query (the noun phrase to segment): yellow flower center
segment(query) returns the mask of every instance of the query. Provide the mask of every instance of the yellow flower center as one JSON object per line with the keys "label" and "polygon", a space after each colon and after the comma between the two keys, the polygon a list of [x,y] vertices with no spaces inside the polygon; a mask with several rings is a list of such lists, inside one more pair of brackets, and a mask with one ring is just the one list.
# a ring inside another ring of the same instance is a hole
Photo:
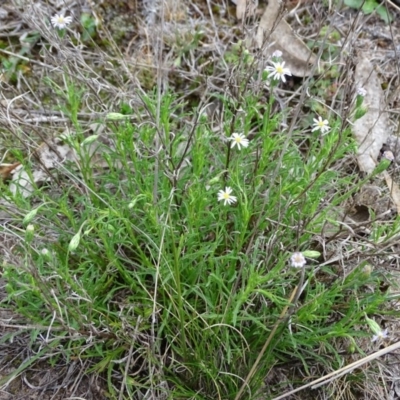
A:
{"label": "yellow flower center", "polygon": [[276,72],[280,74],[283,74],[284,70],[283,72],[283,67],[280,65],[279,64],[276,68]]}

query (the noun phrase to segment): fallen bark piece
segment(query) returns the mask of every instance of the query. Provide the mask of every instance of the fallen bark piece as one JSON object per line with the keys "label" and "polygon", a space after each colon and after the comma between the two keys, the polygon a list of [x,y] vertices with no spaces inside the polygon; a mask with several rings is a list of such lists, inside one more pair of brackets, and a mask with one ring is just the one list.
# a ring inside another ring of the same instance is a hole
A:
{"label": "fallen bark piece", "polygon": [[[362,106],[366,108],[366,113],[360,118],[355,121],[353,128],[353,134],[358,145],[356,156],[360,170],[369,174],[372,173],[378,164],[378,159],[383,145],[387,143],[390,137],[390,127],[388,114],[385,109],[386,103],[384,93],[378,76],[369,60],[365,57],[361,57],[356,66],[354,84],[355,86],[354,91],[358,93],[363,92],[364,98]],[[388,171],[384,171],[379,175],[382,181],[384,180],[390,192],[390,196],[397,209],[397,213],[400,214],[400,188],[390,175]]]}
{"label": "fallen bark piece", "polygon": [[363,57],[358,60],[355,71],[355,92],[360,89],[364,89],[365,96],[364,97],[363,106],[367,108],[365,115],[355,121],[353,128],[353,133],[358,145],[357,156],[357,160],[360,170],[368,173],[372,173],[378,163],[378,157],[383,144],[387,141],[390,131],[389,119],[385,107],[386,102],[380,81],[370,61]]}

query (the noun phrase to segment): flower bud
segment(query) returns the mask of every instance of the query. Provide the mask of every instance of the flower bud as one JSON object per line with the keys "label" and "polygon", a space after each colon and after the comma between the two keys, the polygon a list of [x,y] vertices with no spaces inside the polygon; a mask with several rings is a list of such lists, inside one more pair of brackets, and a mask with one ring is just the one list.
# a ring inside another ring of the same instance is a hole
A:
{"label": "flower bud", "polygon": [[106,115],[106,119],[108,120],[112,120],[116,121],[119,120],[123,120],[128,118],[131,116],[123,115],[125,114],[111,112]]}
{"label": "flower bud", "polygon": [[99,135],[92,135],[88,137],[81,143],[81,145],[82,147],[86,145],[90,144],[94,142],[98,139]]}
{"label": "flower bud", "polygon": [[366,316],[365,317],[367,322],[372,332],[376,335],[380,333],[381,332],[381,328],[377,322],[371,319]]}
{"label": "flower bud", "polygon": [[366,107],[362,106],[356,108],[354,116],[354,119],[357,120],[361,118],[367,113],[368,109]]}
{"label": "flower bud", "polygon": [[71,240],[68,247],[69,252],[73,252],[78,246],[80,242],[81,236],[80,232],[74,235],[74,236]]}
{"label": "flower bud", "polygon": [[319,258],[321,255],[322,254],[318,251],[308,250],[304,251],[301,253],[305,256],[304,257],[315,259]]}
{"label": "flower bud", "polygon": [[35,217],[37,213],[39,208],[38,208],[31,210],[24,218],[22,222],[23,222],[24,225],[29,224]]}
{"label": "flower bud", "polygon": [[29,243],[33,239],[34,235],[35,228],[34,225],[30,224],[26,227],[25,236],[25,241]]}
{"label": "flower bud", "polygon": [[26,227],[26,232],[29,233],[34,233],[35,228],[34,225],[30,224]]}

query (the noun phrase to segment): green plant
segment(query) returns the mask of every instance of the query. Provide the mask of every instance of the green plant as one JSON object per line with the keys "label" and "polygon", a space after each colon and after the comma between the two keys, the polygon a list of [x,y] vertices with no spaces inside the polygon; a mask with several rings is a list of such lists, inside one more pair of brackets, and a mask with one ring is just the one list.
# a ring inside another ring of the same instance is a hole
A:
{"label": "green plant", "polygon": [[96,21],[90,14],[83,13],[81,16],[81,23],[83,30],[82,36],[81,39],[84,43],[95,37],[97,28]]}
{"label": "green plant", "polygon": [[[25,317],[29,339],[25,347],[29,357],[19,360],[14,371],[0,381],[4,385],[45,358],[51,367],[80,364],[79,375],[92,374],[107,385],[104,396],[113,399],[248,399],[271,398],[286,392],[285,385],[300,386],[305,376],[324,375],[371,351],[371,336],[384,341],[388,333],[378,315],[398,317],[398,310],[387,306],[399,296],[384,287],[392,279],[387,270],[372,267],[382,254],[400,234],[399,220],[385,224],[372,220],[362,226],[347,221],[341,212],[344,205],[365,184],[389,166],[382,162],[372,174],[361,178],[347,171],[355,152],[350,123],[367,111],[361,94],[353,101],[342,63],[313,78],[289,78],[290,71],[277,52],[268,61],[231,35],[211,35],[208,25],[178,37],[179,30],[168,20],[157,49],[151,48],[155,33],[146,29],[137,54],[150,58],[146,64],[113,46],[112,57],[105,52],[91,53],[99,39],[105,47],[115,38],[107,34],[107,43],[96,34],[95,19],[83,14],[84,33],[75,35],[77,21],[61,32],[41,32],[58,52],[44,52],[47,68],[39,87],[29,99],[29,111],[46,98],[46,110],[40,109],[40,130],[34,112],[25,119],[11,113],[11,105],[3,106],[3,121],[12,136],[10,156],[23,165],[0,189],[0,211],[9,213],[0,226],[0,234],[12,243],[4,252],[1,270],[7,292],[0,305]],[[323,50],[327,61],[338,55],[338,35],[331,34]],[[365,381],[364,371],[355,370],[344,379],[353,384]],[[2,343],[18,336],[14,331],[1,338]],[[149,78],[147,86],[140,82],[141,71]],[[138,44],[133,37],[131,50]]]}
{"label": "green plant", "polygon": [[[67,180],[56,197],[39,188],[34,197],[40,206],[23,221],[30,226],[21,245],[21,254],[25,254],[23,265],[3,265],[8,293],[20,313],[43,325],[51,323],[57,343],[62,343],[67,356],[93,359],[92,371],[107,372],[110,393],[116,398],[117,387],[111,378],[117,369],[121,374],[131,368],[143,371],[125,381],[126,391],[132,395],[151,385],[160,396],[166,381],[173,398],[207,398],[217,396],[234,399],[263,345],[269,340],[264,357],[249,381],[247,390],[256,393],[272,366],[298,358],[306,370],[313,357],[325,365],[325,358],[313,352],[322,345],[331,369],[342,363],[333,341],[361,336],[358,328],[366,314],[374,314],[386,300],[386,294],[365,292],[364,285],[379,285],[379,274],[366,276],[361,268],[355,268],[345,281],[326,279],[337,272],[312,260],[306,270],[291,268],[288,260],[294,251],[310,249],[326,218],[326,212],[319,199],[340,195],[347,182],[332,166],[353,149],[349,130],[340,130],[340,121],[331,120],[332,131],[322,137],[320,132],[282,131],[279,127],[284,114],[274,112],[274,96],[265,104],[261,102],[262,92],[249,89],[244,71],[237,81],[239,93],[219,99],[225,110],[220,131],[215,132],[199,108],[187,111],[172,93],[142,95],[143,113],[147,113],[147,121],[137,125],[125,117],[103,121],[114,137],[114,147],[105,147],[95,136],[82,142],[77,116],[83,92],[68,81],[66,91],[56,87],[61,107],[70,117],[77,134],[67,138],[78,157],[79,173],[75,165],[66,166]],[[230,186],[238,202],[226,206],[217,201],[217,191]],[[234,147],[229,139],[235,131],[253,137],[248,147]],[[291,303],[290,295],[302,282],[307,284],[300,303]],[[120,361],[129,353],[136,353],[136,366]],[[298,148],[305,135],[311,139],[306,153]],[[92,144],[102,158],[100,171],[93,157]]]}
{"label": "green plant", "polygon": [[380,3],[375,0],[345,0],[345,5],[355,9],[361,9],[363,13],[368,15],[375,11],[379,15],[381,19],[387,23],[389,23],[393,20],[393,16],[389,12],[385,4]]}
{"label": "green plant", "polygon": [[[13,82],[17,81],[18,72],[26,73],[30,73],[31,69],[28,64],[28,60],[25,56],[30,54],[32,48],[37,42],[40,38],[39,32],[32,32],[23,39],[22,45],[18,51],[14,54],[7,51],[1,52],[0,58],[2,70],[1,73],[4,74],[5,78]],[[0,49],[2,49],[6,46],[4,42],[0,41]]]}

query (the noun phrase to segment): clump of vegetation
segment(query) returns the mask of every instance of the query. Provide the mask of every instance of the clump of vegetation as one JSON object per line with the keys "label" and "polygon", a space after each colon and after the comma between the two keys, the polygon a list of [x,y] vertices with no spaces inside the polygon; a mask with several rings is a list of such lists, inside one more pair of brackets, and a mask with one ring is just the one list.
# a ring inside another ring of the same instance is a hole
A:
{"label": "clump of vegetation", "polygon": [[[184,94],[159,85],[145,92],[139,85],[126,94],[115,85],[104,95],[93,86],[94,70],[78,76],[75,62],[64,53],[66,64],[44,82],[53,99],[53,112],[67,118],[67,129],[58,145],[74,154],[54,163],[43,180],[34,177],[41,164],[21,159],[27,180],[14,181],[14,190],[4,183],[0,197],[14,208],[13,222],[0,228],[17,242],[1,267],[8,295],[1,305],[25,316],[44,334],[44,342],[31,340],[39,358],[47,354],[54,365],[61,360],[87,360],[87,371],[105,377],[108,398],[233,399],[274,397],[285,391],[289,383],[274,377],[271,371],[286,367],[298,382],[288,376],[291,385],[300,385],[300,372],[311,376],[314,365],[323,372],[338,369],[356,354],[364,355],[373,334],[382,341],[387,333],[369,317],[383,312],[389,295],[380,287],[386,278],[361,258],[344,267],[326,257],[336,252],[328,248],[342,230],[333,213],[362,183],[355,183],[339,166],[353,154],[355,146],[347,118],[352,116],[331,114],[319,104],[320,114],[301,115],[302,102],[282,107],[282,88],[290,74],[279,54],[268,60],[268,67],[237,47],[227,62],[229,80],[222,92],[207,93],[189,101]],[[67,52],[67,33],[51,37]],[[95,36],[93,21],[86,19],[87,40]],[[328,224],[333,234],[326,241],[320,239]],[[123,98],[117,105],[110,100],[115,91]],[[88,104],[92,101],[90,128],[87,122]],[[120,59],[125,78],[131,74]],[[189,56],[179,53],[179,66]],[[34,183],[27,196],[27,181]],[[107,82],[98,75],[96,84]],[[399,228],[392,225],[391,235]]]}

